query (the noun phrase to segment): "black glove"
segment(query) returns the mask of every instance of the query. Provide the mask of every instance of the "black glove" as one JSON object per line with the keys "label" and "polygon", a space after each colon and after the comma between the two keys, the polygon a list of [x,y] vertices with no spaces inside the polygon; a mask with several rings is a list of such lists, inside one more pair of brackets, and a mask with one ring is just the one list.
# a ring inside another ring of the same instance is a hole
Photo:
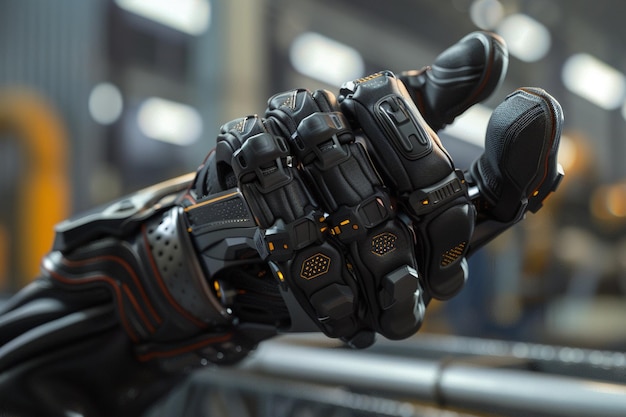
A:
{"label": "black glove", "polygon": [[[223,151],[217,163],[223,176],[231,175],[225,167],[229,165],[260,227],[257,243],[262,259],[268,260],[286,298],[293,296],[315,323],[329,336],[343,338],[357,346],[370,345],[374,331],[393,339],[406,338],[419,330],[427,303],[431,297],[444,299],[456,294],[467,278],[465,255],[473,230],[475,213],[462,172],[456,169],[435,133],[427,126],[402,83],[392,73],[379,73],[345,86],[341,91],[341,113],[333,95],[325,91],[294,90],[271,97],[265,120],[253,116],[224,125],[220,141],[233,150],[232,156]],[[344,114],[348,116],[364,143],[357,142]]]}
{"label": "black glove", "polygon": [[[460,291],[467,277],[465,258],[530,212],[538,210],[546,196],[556,188],[562,173],[556,160],[562,121],[560,105],[541,89],[525,88],[512,93],[494,112],[487,134],[485,154],[465,173],[456,168],[435,132],[470,106],[488,96],[500,82],[507,67],[506,49],[497,37],[478,31],[443,53],[432,67],[398,76],[385,71],[345,84],[337,98],[325,91],[294,90],[271,97],[266,114],[238,119],[223,126],[216,147],[196,173],[152,187],[59,224],[53,249],[43,260],[41,277],[10,300],[0,313],[0,371],[8,376],[0,381],[0,394],[9,410],[66,410],[89,401],[93,410],[112,408],[115,415],[136,414],[171,385],[164,373],[209,363],[236,363],[261,341],[282,332],[319,330],[359,348],[370,345],[377,332],[391,339],[403,339],[418,331],[430,298],[446,299]],[[83,362],[110,364],[123,357],[128,365],[121,374],[104,368],[92,383],[83,379]],[[40,381],[67,381],[47,388],[45,398],[33,394]],[[125,395],[138,387],[146,394],[134,400]],[[112,387],[104,396],[102,386]]]}
{"label": "black glove", "polygon": [[[243,191],[261,228],[258,244],[262,258],[269,261],[270,266],[281,282],[281,289],[286,298],[293,296],[318,326],[329,336],[343,338],[358,347],[372,344],[374,331],[393,339],[404,338],[418,330],[422,320],[425,306],[413,252],[413,237],[407,225],[398,218],[387,189],[383,185],[363,146],[357,142],[347,122],[330,92],[296,90],[271,97],[263,125],[267,131],[261,135],[252,133],[233,157],[233,167]],[[300,211],[299,206],[307,207],[308,215],[305,221],[300,220],[305,213]],[[282,188],[268,178],[282,177]],[[262,142],[274,144],[269,146],[258,145]]]}
{"label": "black glove", "polygon": [[[476,98],[484,98],[499,82],[506,67],[506,51],[500,39],[481,32],[470,35],[441,56],[435,65],[418,73],[423,80],[410,90],[390,72],[380,72],[342,86],[338,101],[327,91],[294,90],[271,97],[265,118],[251,117],[236,120],[224,126],[218,144],[218,172],[228,179],[221,184],[239,185],[260,228],[256,238],[258,251],[276,277],[291,314],[290,331],[305,330],[298,307],[328,336],[339,337],[358,347],[371,344],[375,332],[393,339],[406,338],[418,330],[430,298],[447,299],[459,291],[467,278],[466,256],[521,219],[527,210],[535,211],[548,194],[557,187],[561,175],[556,159],[562,116],[559,104],[543,90],[527,88],[516,92],[495,110],[488,133],[486,153],[473,165],[471,173],[455,169],[453,161],[410,97],[428,98],[434,106],[455,102],[457,111],[464,111]],[[430,72],[444,64],[457,63],[466,55],[476,62],[477,49],[486,57],[482,66],[474,66],[472,82],[467,82],[467,72],[443,80]],[[497,213],[512,205],[516,211],[506,218]],[[444,118],[449,122],[458,114],[451,109]],[[460,55],[464,47],[473,53]]]}

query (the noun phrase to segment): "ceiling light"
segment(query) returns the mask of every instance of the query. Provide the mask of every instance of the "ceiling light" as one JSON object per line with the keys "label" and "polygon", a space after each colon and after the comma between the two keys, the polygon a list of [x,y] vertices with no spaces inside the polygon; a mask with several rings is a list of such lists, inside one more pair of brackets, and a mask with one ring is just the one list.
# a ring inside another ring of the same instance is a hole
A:
{"label": "ceiling light", "polygon": [[505,39],[510,54],[525,62],[532,62],[537,61],[547,55],[551,45],[551,35],[547,28],[541,23],[527,15],[521,14],[514,14],[504,18],[497,28],[497,32]]}
{"label": "ceiling light", "polygon": [[98,123],[105,125],[111,124],[118,120],[123,110],[123,101],[121,92],[115,85],[108,83],[100,83],[93,88],[90,94],[88,102],[88,106],[90,114],[94,120]]}
{"label": "ceiling light", "polygon": [[306,32],[300,35],[293,41],[290,50],[290,59],[293,66],[297,71],[307,76],[334,86],[339,86],[345,82],[359,78],[364,75],[364,62],[360,54],[353,48],[317,33]]}
{"label": "ceiling light", "polygon": [[183,146],[192,144],[201,136],[203,128],[202,120],[198,111],[194,108],[190,106],[156,97],[152,97],[144,101],[140,106],[138,112],[138,124],[141,131],[147,137],[158,140]]}
{"label": "ceiling light", "polygon": [[210,21],[210,16],[211,8],[208,0],[116,0],[116,3],[122,8],[130,12],[186,33],[193,35],[200,35],[208,28]]}
{"label": "ceiling light", "polygon": [[470,7],[470,17],[473,23],[478,27],[485,30],[489,30],[495,28],[502,19],[504,15],[504,8],[500,1],[496,0],[475,0]]}
{"label": "ceiling light", "polygon": [[622,73],[596,58],[586,53],[579,53],[568,58],[564,64],[562,71],[562,78],[565,85],[572,92],[607,110],[612,110],[618,108],[623,102],[626,89],[626,82]]}

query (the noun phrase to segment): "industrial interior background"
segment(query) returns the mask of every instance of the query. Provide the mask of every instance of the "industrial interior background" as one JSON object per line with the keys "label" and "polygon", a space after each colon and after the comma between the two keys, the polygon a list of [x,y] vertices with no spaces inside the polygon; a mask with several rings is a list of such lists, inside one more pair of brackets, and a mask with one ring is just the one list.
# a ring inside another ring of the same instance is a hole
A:
{"label": "industrial interior background", "polygon": [[[437,54],[473,30],[492,30],[501,34],[510,46],[509,74],[494,95],[440,134],[461,169],[479,155],[489,113],[508,93],[521,86],[541,86],[558,99],[566,115],[560,157],[567,177],[542,210],[494,241],[470,261],[471,276],[466,288],[453,300],[430,307],[423,333],[570,347],[563,359],[576,361],[575,352],[626,352],[626,75],[626,27],[623,21],[626,3],[616,0],[480,0],[391,0],[387,1],[327,0],[54,0],[0,0],[0,293],[9,296],[37,274],[39,259],[51,246],[53,225],[66,217],[148,185],[195,170],[214,143],[220,124],[237,117],[262,112],[270,94],[297,87],[337,89],[341,82],[383,69],[398,71],[429,65]],[[626,356],[615,353],[607,367],[626,367]]]}

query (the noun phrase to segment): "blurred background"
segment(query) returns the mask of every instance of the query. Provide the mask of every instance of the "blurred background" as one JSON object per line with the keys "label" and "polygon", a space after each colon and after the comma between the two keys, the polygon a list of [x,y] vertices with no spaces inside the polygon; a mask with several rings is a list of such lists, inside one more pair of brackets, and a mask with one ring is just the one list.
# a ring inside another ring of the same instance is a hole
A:
{"label": "blurred background", "polygon": [[541,86],[559,100],[565,112],[565,128],[559,157],[567,175],[558,192],[549,198],[543,209],[497,239],[471,261],[471,278],[462,294],[449,302],[431,307],[424,332],[618,350],[626,348],[626,80],[626,28],[623,22],[626,2],[614,0],[591,3],[584,0],[419,0],[360,1],[352,0],[0,0],[0,293],[9,295],[37,275],[39,259],[51,246],[53,225],[66,217],[154,183],[193,171],[213,146],[220,124],[237,117],[263,112],[268,96],[295,87],[338,89],[340,83],[383,69],[399,71],[430,65],[436,55],[473,30],[492,30],[503,36],[510,48],[509,74],[495,94],[440,133],[460,168],[466,168],[480,153],[490,112],[509,93],[519,86]]}

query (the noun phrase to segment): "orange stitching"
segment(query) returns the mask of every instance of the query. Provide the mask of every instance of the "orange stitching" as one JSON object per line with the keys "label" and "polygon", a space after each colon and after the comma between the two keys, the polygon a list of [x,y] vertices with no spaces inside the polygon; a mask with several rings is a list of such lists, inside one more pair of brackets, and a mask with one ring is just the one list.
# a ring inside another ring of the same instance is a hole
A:
{"label": "orange stitching", "polygon": [[[126,261],[119,257],[112,255],[104,255],[91,258],[73,261],[66,258],[62,258],[62,262],[66,265],[71,267],[82,266],[86,264],[100,260],[109,260],[119,264],[128,272],[145,303],[150,313],[154,318],[158,324],[162,324],[162,319],[155,310],[143,288],[140,281],[135,272]],[[146,324],[150,326],[150,324],[146,319]]]}
{"label": "orange stitching", "polygon": [[126,332],[133,342],[137,343],[139,340],[132,328],[127,321],[122,302],[120,289],[112,278],[106,276],[88,277],[77,280],[68,278],[44,266],[44,267],[53,278],[64,283],[74,285],[78,283],[101,281],[103,281],[109,284],[115,292],[118,302],[118,308],[121,322],[126,331]]}
{"label": "orange stitching", "polygon": [[150,333],[154,333],[155,329],[153,325],[149,322],[143,311],[139,306],[134,296],[128,286],[122,283],[122,288],[128,297],[131,303],[135,308],[140,317],[148,329]]}

